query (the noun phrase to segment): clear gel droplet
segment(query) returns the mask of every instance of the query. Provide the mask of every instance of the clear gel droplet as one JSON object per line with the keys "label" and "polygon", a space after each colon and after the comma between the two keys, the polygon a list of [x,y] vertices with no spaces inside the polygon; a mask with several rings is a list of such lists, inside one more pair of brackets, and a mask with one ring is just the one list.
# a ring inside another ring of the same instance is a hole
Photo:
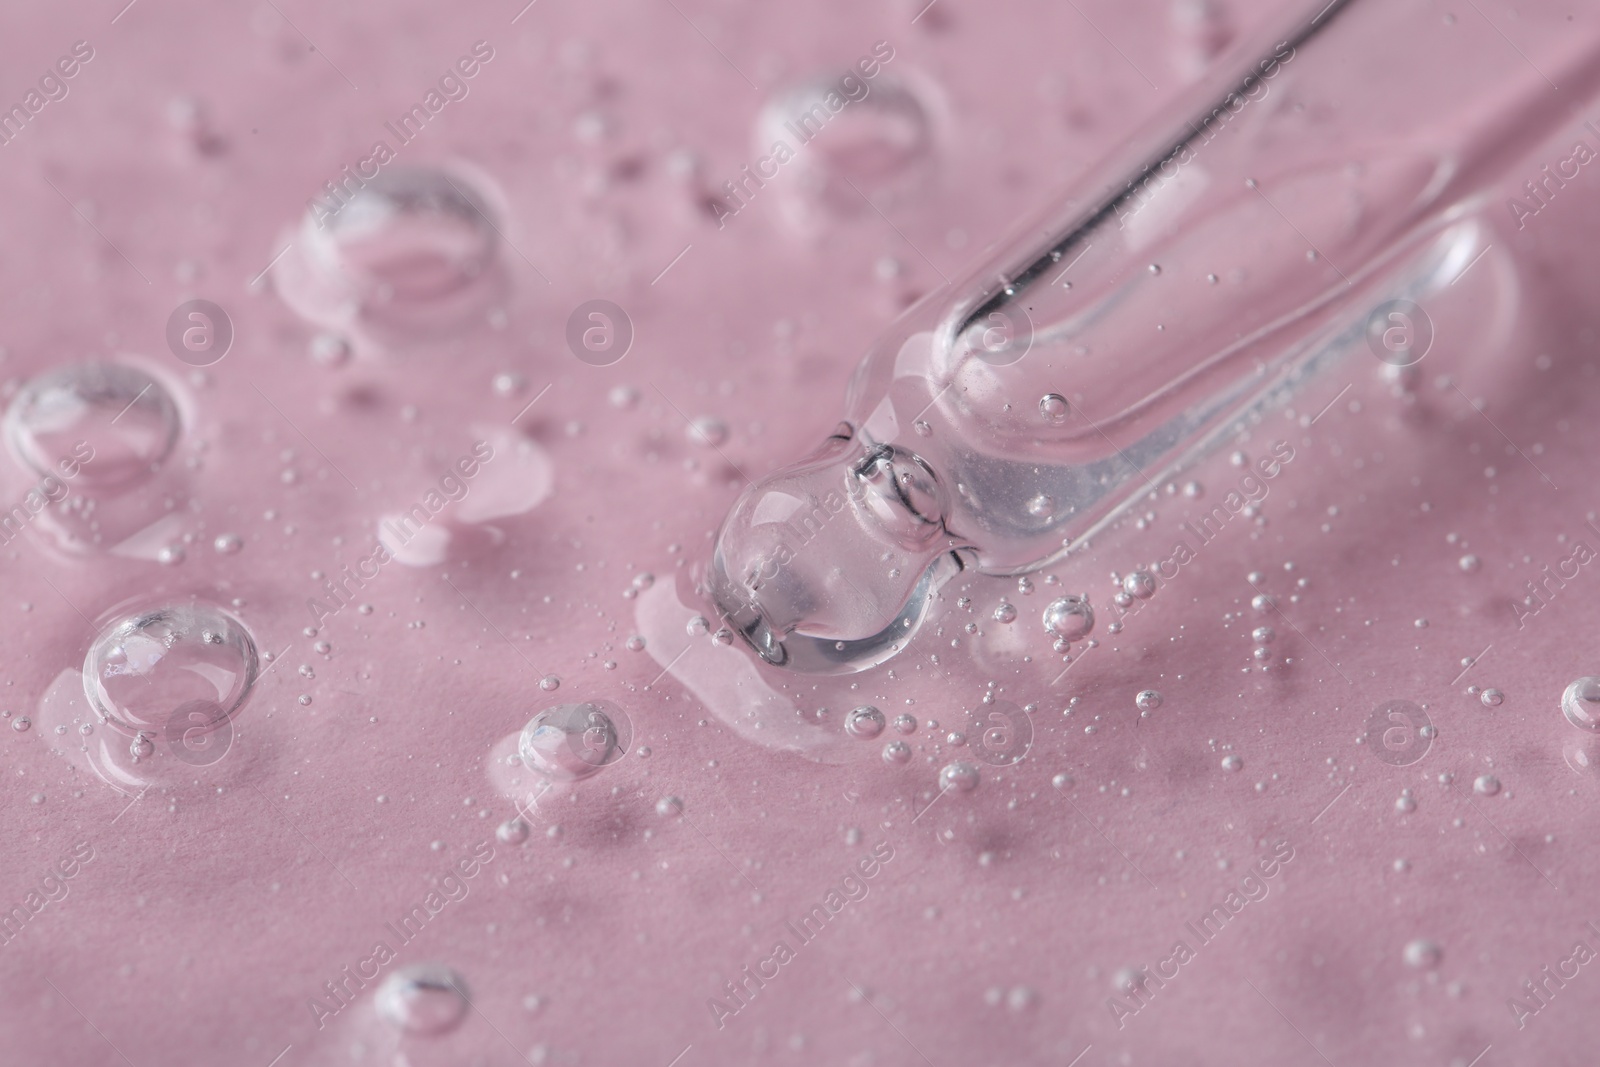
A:
{"label": "clear gel droplet", "polygon": [[484,309],[497,293],[500,279],[496,266],[499,226],[488,198],[463,174],[425,167],[388,166],[331,211],[328,202],[314,200],[288,256],[274,269],[278,290],[288,304],[309,321],[333,330],[349,327],[353,320],[417,327],[442,326]]}
{"label": "clear gel droplet", "polygon": [[1126,594],[1137,599],[1148,599],[1155,594],[1157,587],[1154,577],[1146,571],[1134,571],[1126,576],[1123,581],[1123,589]]}
{"label": "clear gel droplet", "polygon": [[1432,969],[1437,967],[1442,959],[1442,950],[1436,943],[1422,938],[1410,942],[1404,947],[1403,956],[1407,965],[1419,969]]}
{"label": "clear gel droplet", "polygon": [[[871,209],[861,199],[898,181],[928,155],[932,134],[926,110],[910,89],[883,75],[867,83],[866,95],[847,101],[838,74],[831,72],[778,93],[764,108],[758,121],[757,142],[765,149],[779,142],[792,147],[786,158],[758,160],[754,167],[781,165],[794,171],[792,186],[805,198],[841,216],[854,216]],[[737,214],[749,201],[752,185],[747,182],[738,198],[728,200],[727,207]]]}
{"label": "clear gel droplet", "polygon": [[978,767],[972,763],[964,761],[955,761],[940,770],[940,790],[963,793],[973,791],[979,785],[980,775]]}
{"label": "clear gel droplet", "polygon": [[189,602],[151,606],[117,614],[104,626],[86,656],[83,668],[85,694],[98,717],[131,734],[146,731],[157,735],[176,721],[182,731],[207,730],[233,718],[245,704],[259,671],[256,644],[243,623],[221,608],[197,599]]}
{"label": "clear gel droplet", "polygon": [[380,1017],[393,1026],[408,1033],[424,1035],[438,1035],[449,1031],[460,1024],[470,1007],[466,983],[456,971],[438,964],[419,964],[405,967],[389,975],[383,982],[375,996],[375,1006]]}
{"label": "clear gel droplet", "polygon": [[1600,731],[1600,678],[1582,677],[1572,682],[1565,691],[1562,698],[1562,709],[1567,720],[1575,726],[1590,731]]}
{"label": "clear gel droplet", "polygon": [[146,480],[170,457],[182,430],[179,409],[166,387],[144,370],[127,364],[92,362],[61,367],[30,380],[17,394],[4,417],[7,443],[17,460],[35,476],[69,477],[78,487],[91,491],[122,490]]}
{"label": "clear gel droplet", "polygon": [[882,734],[886,726],[886,719],[882,711],[872,706],[861,706],[851,711],[846,719],[845,729],[851,736],[864,739],[873,739]]}
{"label": "clear gel droplet", "polygon": [[529,722],[520,735],[518,750],[525,766],[553,782],[571,782],[586,778],[626,755],[631,729],[626,718],[616,706],[603,701],[558,705],[537,714]]}
{"label": "clear gel droplet", "polygon": [[1046,630],[1058,638],[1069,641],[1076,641],[1087,637],[1094,627],[1094,612],[1087,596],[1069,595],[1054,600],[1046,608],[1043,615],[1043,623]]}

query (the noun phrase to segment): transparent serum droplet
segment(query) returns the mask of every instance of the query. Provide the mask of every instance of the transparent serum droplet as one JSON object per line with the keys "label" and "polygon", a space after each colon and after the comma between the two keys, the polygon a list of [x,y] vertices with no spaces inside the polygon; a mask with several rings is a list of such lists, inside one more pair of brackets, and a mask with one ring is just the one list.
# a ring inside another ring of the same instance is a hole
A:
{"label": "transparent serum droplet", "polygon": [[329,367],[338,366],[348,361],[351,353],[351,345],[342,337],[334,333],[322,332],[313,336],[308,346],[308,355],[314,364]]}
{"label": "transparent serum droplet", "polygon": [[1225,771],[1236,772],[1242,769],[1243,763],[1241,757],[1231,754],[1224,757],[1221,761],[1221,766]]}
{"label": "transparent serum droplet", "polygon": [[1068,641],[1083,640],[1093,630],[1095,618],[1093,608],[1086,596],[1068,595],[1052,601],[1043,612],[1043,624],[1045,629],[1057,638]]}
{"label": "transparent serum droplet", "polygon": [[1504,696],[1503,692],[1495,688],[1486,688],[1480,695],[1480,701],[1484,707],[1498,707],[1504,702]]}
{"label": "transparent serum droplet", "polygon": [[536,714],[524,728],[519,740],[518,752],[525,766],[553,782],[571,782],[584,779],[626,755],[628,738],[618,725],[626,726],[627,719],[616,706],[603,701],[558,705]]}
{"label": "transparent serum droplet", "polygon": [[1495,796],[1501,791],[1501,783],[1495,776],[1486,774],[1477,778],[1474,783],[1474,792],[1482,796]]}
{"label": "transparent serum droplet", "polygon": [[1163,698],[1160,692],[1153,690],[1144,690],[1137,694],[1135,700],[1136,706],[1141,710],[1154,710],[1160,708],[1163,702]]}
{"label": "transparent serum droplet", "polygon": [[905,764],[910,760],[912,753],[910,746],[903,741],[890,741],[883,747],[882,756],[885,763],[892,764]]}
{"label": "transparent serum droplet", "polygon": [[997,623],[1008,624],[1014,622],[1017,616],[1017,609],[1011,603],[1002,601],[994,610],[993,618]]}
{"label": "transparent serum droplet", "polygon": [[308,321],[332,330],[346,330],[355,317],[370,325],[416,329],[436,328],[484,313],[503,288],[503,272],[497,269],[499,236],[495,210],[466,175],[429,167],[390,166],[383,169],[329,216],[308,211],[287,255],[273,267],[274,286],[287,304]]}
{"label": "transparent serum droplet", "polygon": [[1593,778],[1600,777],[1600,738],[1586,737],[1581,739],[1567,742],[1563,747],[1563,756],[1570,769],[1581,776]]}
{"label": "transparent serum droplet", "polygon": [[[840,215],[853,216],[869,209],[854,189],[868,195],[901,179],[928,155],[932,138],[928,113],[911,89],[884,75],[875,80],[870,93],[840,110],[828,101],[838,99],[838,75],[831,72],[778,93],[763,109],[757,127],[757,142],[764,146],[796,143],[796,128],[805,147],[789,165],[795,172],[793,185],[804,196]],[[772,164],[757,162],[756,168]]]}
{"label": "transparent serum droplet", "polygon": [[1403,950],[1403,956],[1407,965],[1419,969],[1432,969],[1437,967],[1442,959],[1442,949],[1435,943],[1425,939],[1417,939],[1408,943]]}
{"label": "transparent serum droplet", "polygon": [[1123,581],[1123,590],[1127,595],[1141,600],[1150,598],[1155,594],[1157,587],[1154,577],[1146,571],[1134,571],[1126,576]]}
{"label": "transparent serum droplet", "polygon": [[1588,731],[1600,731],[1600,678],[1586,676],[1573,681],[1566,689],[1562,698],[1562,709],[1565,716],[1572,725]]}
{"label": "transparent serum droplet", "polygon": [[893,725],[897,732],[903,734],[911,734],[917,729],[918,723],[915,717],[909,714],[901,714],[895,718]]}
{"label": "transparent serum droplet", "polygon": [[886,720],[882,711],[873,706],[860,706],[851,711],[846,718],[845,731],[853,737],[864,739],[873,739],[882,734],[886,726]]}
{"label": "transparent serum droplet", "polygon": [[460,1024],[470,1007],[467,988],[461,976],[450,968],[437,964],[420,964],[404,967],[390,974],[383,982],[375,996],[375,1006],[379,1016],[393,1026],[407,1033],[430,1036],[446,1033]]}
{"label": "transparent serum droplet", "polygon": [[141,608],[113,618],[101,631],[87,653],[83,668],[84,691],[91,707],[100,718],[129,733],[159,733],[179,718],[181,731],[208,731],[233,718],[247,701],[258,673],[259,662],[255,642],[242,623],[219,607],[199,600]]}
{"label": "transparent serum droplet", "polygon": [[30,729],[32,724],[30,718],[23,716],[13,720],[12,727],[16,732],[25,732]]}
{"label": "transparent serum droplet", "polygon": [[941,769],[939,779],[941,791],[964,793],[973,791],[979,785],[980,775],[978,767],[972,763],[964,761],[955,761]]}
{"label": "transparent serum droplet", "polygon": [[729,426],[722,419],[710,416],[703,416],[693,420],[686,430],[689,442],[711,448],[716,448],[727,442],[729,435]]}
{"label": "transparent serum droplet", "polygon": [[531,827],[522,817],[514,817],[502,823],[496,830],[496,836],[499,841],[506,844],[519,844],[527,840]]}
{"label": "transparent serum droplet", "polygon": [[8,447],[23,466],[35,476],[63,476],[63,463],[72,465],[76,487],[90,493],[124,490],[147,480],[170,458],[183,428],[178,408],[167,388],[152,375],[135,366],[118,363],[92,362],[63,367],[40,375],[21,388],[5,413],[5,433]]}
{"label": "transparent serum droplet", "polygon": [[1056,393],[1050,393],[1044,395],[1039,402],[1039,409],[1041,417],[1052,424],[1059,424],[1065,422],[1070,414],[1070,406],[1066,398]]}

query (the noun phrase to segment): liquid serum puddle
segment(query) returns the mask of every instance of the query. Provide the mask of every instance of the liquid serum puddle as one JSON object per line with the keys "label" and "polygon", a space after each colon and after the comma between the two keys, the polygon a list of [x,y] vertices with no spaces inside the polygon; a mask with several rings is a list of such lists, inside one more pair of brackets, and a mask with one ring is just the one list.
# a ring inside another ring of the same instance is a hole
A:
{"label": "liquid serum puddle", "polygon": [[645,650],[662,670],[690,691],[708,710],[743,739],[764,748],[795,752],[819,763],[843,763],[854,755],[834,724],[826,728],[808,722],[797,704],[767,684],[746,650],[689,633],[690,620],[703,616],[700,609],[681,602],[674,582],[660,581],[638,595],[635,613],[636,629],[646,640]]}

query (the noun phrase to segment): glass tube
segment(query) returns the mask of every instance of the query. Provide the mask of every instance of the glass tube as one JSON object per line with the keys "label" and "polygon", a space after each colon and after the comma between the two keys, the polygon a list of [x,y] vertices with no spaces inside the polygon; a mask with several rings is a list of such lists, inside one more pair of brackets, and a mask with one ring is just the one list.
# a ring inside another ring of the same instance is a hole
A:
{"label": "glass tube", "polygon": [[[1230,52],[1220,75],[1179,101],[958,278],[911,308],[868,353],[850,383],[843,419],[818,451],[747,488],[723,522],[700,592],[767,663],[816,674],[848,673],[878,665],[908,644],[940,584],[962,571],[1014,575],[1056,563],[1174,473],[1205,455],[1244,420],[1364,344],[1371,309],[1423,299],[1454,282],[1486,248],[1496,211],[1490,192],[1557,131],[1600,89],[1600,41],[1571,39],[1530,59],[1485,22],[1456,25],[1428,5],[1336,0]],[[1534,166],[1529,175],[1548,185],[1562,178]]]}

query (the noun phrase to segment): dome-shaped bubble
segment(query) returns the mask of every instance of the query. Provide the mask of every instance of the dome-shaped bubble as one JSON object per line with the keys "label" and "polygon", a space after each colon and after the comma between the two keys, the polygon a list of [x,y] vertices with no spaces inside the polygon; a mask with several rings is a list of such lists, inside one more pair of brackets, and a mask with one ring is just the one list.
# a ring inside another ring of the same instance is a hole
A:
{"label": "dome-shaped bubble", "polygon": [[850,736],[865,739],[873,739],[882,734],[886,726],[886,719],[882,711],[873,706],[860,706],[851,711],[846,717],[845,730]]}
{"label": "dome-shaped bubble", "polygon": [[1578,679],[1569,684],[1562,696],[1562,710],[1568,721],[1575,726],[1588,731],[1600,731],[1600,678],[1586,676]]}
{"label": "dome-shaped bubble", "polygon": [[437,964],[418,964],[401,968],[384,979],[375,996],[375,1007],[380,1017],[397,1028],[410,1034],[435,1035],[444,1033],[459,1025],[470,1007],[469,993],[462,977],[451,968]]}
{"label": "dome-shaped bubble", "polygon": [[340,199],[314,199],[289,252],[275,270],[278,290],[288,304],[309,321],[326,327],[381,326],[429,327],[452,324],[468,313],[481,310],[499,293],[497,262],[500,228],[488,198],[464,175],[435,168],[389,166],[357,188],[348,182]]}
{"label": "dome-shaped bubble", "polygon": [[4,416],[7,444],[16,460],[33,476],[67,478],[76,486],[90,491],[124,489],[149,479],[170,456],[182,431],[182,419],[172,395],[158,379],[138,367],[121,363],[89,362],[65,366],[42,374],[23,385]]}
{"label": "dome-shaped bubble", "polygon": [[431,299],[467,285],[490,264],[498,241],[483,200],[468,190],[465,180],[434,169],[411,168],[382,171],[331,217],[308,216],[303,231],[317,263],[377,289],[381,295],[398,300]]}
{"label": "dome-shaped bubble", "polygon": [[975,764],[965,761],[954,761],[942,768],[939,777],[940,791],[969,792],[977,788],[981,777],[979,769]]}
{"label": "dome-shaped bubble", "polygon": [[144,732],[159,737],[171,728],[194,742],[196,733],[219,727],[231,720],[245,704],[259,670],[256,644],[243,624],[219,607],[198,600],[142,607],[117,614],[101,631],[86,655],[83,670],[84,691],[98,717],[130,733]]}
{"label": "dome-shaped bubble", "polygon": [[877,184],[906,168],[929,150],[931,132],[927,112],[913,91],[903,83],[885,75],[872,80],[829,75],[805,81],[777,94],[761,113],[758,132],[760,147],[769,148],[774,141],[784,140],[801,153],[812,153],[812,165],[858,184]]}
{"label": "dome-shaped bubble", "polygon": [[[851,216],[872,210],[862,197],[905,185],[931,155],[932,127],[927,110],[912,87],[884,73],[871,79],[830,73],[795,85],[776,94],[764,108],[757,123],[754,149],[760,152],[754,173],[723,187],[731,208],[740,209],[744,199],[755,194],[756,178],[776,178],[776,168],[792,168],[795,180],[779,179],[787,189],[800,193],[800,200],[821,205],[836,216]],[[791,192],[789,213],[804,223],[810,211],[799,206]]]}
{"label": "dome-shaped bubble", "polygon": [[1095,618],[1092,606],[1087,596],[1067,595],[1052,601],[1046,608],[1043,615],[1043,626],[1048,633],[1067,641],[1084,640],[1093,630]]}
{"label": "dome-shaped bubble", "polygon": [[606,700],[558,705],[536,714],[522,731],[517,749],[525,767],[553,782],[571,782],[586,778],[626,755],[631,743],[631,724],[622,710]]}

